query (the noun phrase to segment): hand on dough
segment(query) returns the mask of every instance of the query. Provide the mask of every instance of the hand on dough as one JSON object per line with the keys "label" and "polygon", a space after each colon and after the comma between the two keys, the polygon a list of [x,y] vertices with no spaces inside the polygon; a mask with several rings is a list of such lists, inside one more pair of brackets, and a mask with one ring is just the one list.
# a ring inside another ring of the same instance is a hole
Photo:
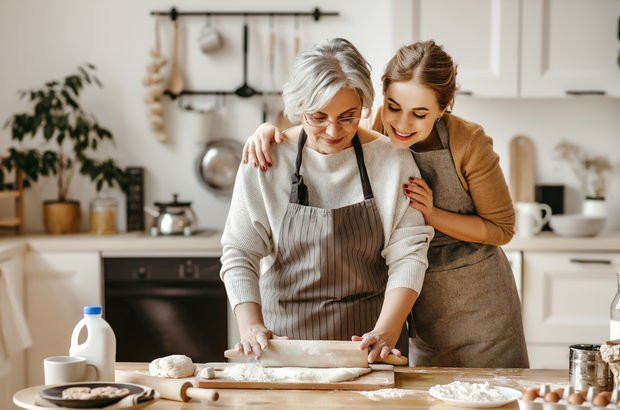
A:
{"label": "hand on dough", "polygon": [[387,334],[376,330],[366,333],[360,337],[356,335],[352,336],[351,341],[361,341],[360,348],[362,350],[369,349],[368,362],[372,363],[379,357],[386,359],[390,353],[400,357],[402,354],[399,349],[394,348],[394,343],[389,342]]}

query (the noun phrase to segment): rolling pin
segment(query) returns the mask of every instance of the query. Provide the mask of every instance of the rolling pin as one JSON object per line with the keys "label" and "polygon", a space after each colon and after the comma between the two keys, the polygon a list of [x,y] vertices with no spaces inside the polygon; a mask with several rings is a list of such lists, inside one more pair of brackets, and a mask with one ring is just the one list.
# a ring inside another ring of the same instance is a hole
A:
{"label": "rolling pin", "polygon": [[197,388],[191,382],[186,379],[176,379],[164,378],[143,374],[133,371],[127,371],[117,370],[115,373],[115,381],[122,382],[139,384],[150,387],[158,391],[161,397],[166,399],[186,402],[192,399],[204,400],[214,402],[218,400],[220,394],[216,391],[211,389]]}
{"label": "rolling pin", "polygon": [[[360,342],[346,341],[327,341],[305,340],[273,339],[268,341],[268,346],[257,361],[267,367],[283,367],[287,366],[294,367],[331,368],[337,367],[364,368],[369,366],[367,359],[368,351],[359,349]],[[391,354],[385,359],[378,358],[374,363],[382,363],[394,365],[407,365],[409,360],[405,357]],[[224,357],[231,359],[249,358],[242,353],[234,349],[224,351]]]}

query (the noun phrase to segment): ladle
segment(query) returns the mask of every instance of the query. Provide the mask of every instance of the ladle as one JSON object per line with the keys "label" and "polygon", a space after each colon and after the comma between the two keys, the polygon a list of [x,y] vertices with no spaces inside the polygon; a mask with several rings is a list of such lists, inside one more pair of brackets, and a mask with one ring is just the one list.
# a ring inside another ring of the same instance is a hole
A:
{"label": "ladle", "polygon": [[243,45],[243,59],[244,63],[243,70],[243,84],[235,90],[235,94],[240,97],[244,98],[248,98],[259,93],[247,83],[247,69],[248,61],[247,63],[248,53],[248,27],[247,23],[244,24]]}

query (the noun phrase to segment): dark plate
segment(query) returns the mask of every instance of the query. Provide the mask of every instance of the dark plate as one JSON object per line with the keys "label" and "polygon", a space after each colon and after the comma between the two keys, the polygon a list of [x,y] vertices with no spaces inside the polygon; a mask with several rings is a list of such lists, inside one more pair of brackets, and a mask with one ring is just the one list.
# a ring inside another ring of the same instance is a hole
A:
{"label": "dark plate", "polygon": [[[92,383],[75,383],[55,386],[44,390],[39,393],[42,398],[60,406],[76,408],[92,408],[103,407],[117,402],[129,395],[144,392],[143,388],[135,385],[129,384],[102,382],[94,382]],[[126,388],[129,390],[129,394],[120,397],[99,399],[84,400],[70,399],[63,399],[62,394],[63,390],[73,387],[88,387],[92,389],[98,387],[102,387],[104,386],[109,386],[117,388]]]}

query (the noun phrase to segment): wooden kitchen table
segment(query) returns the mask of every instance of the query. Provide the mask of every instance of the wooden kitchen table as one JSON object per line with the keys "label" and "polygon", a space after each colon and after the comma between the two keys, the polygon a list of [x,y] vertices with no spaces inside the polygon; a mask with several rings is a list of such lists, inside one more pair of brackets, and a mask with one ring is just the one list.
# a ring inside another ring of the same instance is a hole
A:
{"label": "wooden kitchen table", "polygon": [[[445,384],[456,380],[480,383],[487,381],[494,384],[523,390],[529,387],[537,387],[544,383],[561,386],[568,384],[568,370],[499,369],[430,368],[426,367],[395,367],[395,388],[408,390],[412,392],[401,398],[396,398],[373,400],[360,393],[349,391],[289,390],[219,389],[220,399],[213,403],[203,403],[192,401],[184,403],[166,400],[161,400],[147,408],[152,410],[175,409],[232,408],[271,409],[276,410],[289,409],[437,409],[454,409],[455,407],[445,405],[442,401],[431,398],[428,394],[428,389],[435,384]],[[148,370],[148,363],[117,363],[116,368],[122,370]],[[503,409],[517,409],[519,405],[515,402],[501,408]]]}

